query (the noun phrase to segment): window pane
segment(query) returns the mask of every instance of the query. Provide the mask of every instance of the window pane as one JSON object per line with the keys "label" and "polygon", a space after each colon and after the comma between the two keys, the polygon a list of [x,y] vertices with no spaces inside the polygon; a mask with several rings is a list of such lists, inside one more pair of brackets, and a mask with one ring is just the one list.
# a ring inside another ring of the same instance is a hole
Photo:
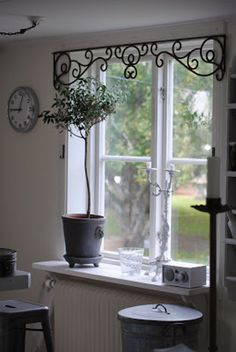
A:
{"label": "window pane", "polygon": [[126,96],[125,102],[119,106],[115,115],[106,121],[106,154],[115,155],[142,156],[150,156],[151,138],[151,124],[152,120],[151,113],[152,103],[151,105],[152,93],[152,81],[151,77],[152,65],[151,61],[145,61],[139,63],[137,66],[138,73],[136,79],[125,80],[123,76],[124,69],[123,65],[116,63],[110,64],[107,73],[107,85],[120,84]]}
{"label": "window pane", "polygon": [[[208,155],[211,144],[212,114],[212,100],[213,76],[207,77],[199,77],[189,71],[176,61],[174,64],[174,70],[173,115],[173,156],[179,158],[204,158]],[[201,70],[204,71],[204,64],[201,65]]]}
{"label": "window pane", "polygon": [[206,188],[206,165],[176,165],[176,167],[180,172],[175,174],[175,184],[172,199],[172,227],[171,231],[172,239],[172,259],[177,260],[207,263],[208,261],[209,249],[209,221],[207,213],[200,212],[192,208],[191,205],[200,204],[205,204]]}
{"label": "window pane", "polygon": [[146,178],[145,172],[141,168],[144,166],[139,163],[113,162],[109,161],[106,164],[106,178],[105,182],[106,186],[105,195],[105,213],[106,219],[104,243],[104,250],[117,251],[118,248],[123,246],[146,247],[144,241],[147,240],[149,229],[149,189]]}

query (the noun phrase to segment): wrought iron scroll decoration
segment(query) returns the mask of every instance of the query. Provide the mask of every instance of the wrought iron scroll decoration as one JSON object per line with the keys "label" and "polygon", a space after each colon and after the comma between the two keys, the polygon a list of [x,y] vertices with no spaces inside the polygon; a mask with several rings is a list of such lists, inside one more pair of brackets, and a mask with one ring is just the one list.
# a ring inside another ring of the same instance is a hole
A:
{"label": "wrought iron scroll decoration", "polygon": [[[157,68],[164,66],[163,53],[176,60],[187,69],[198,76],[206,76],[215,75],[217,80],[220,81],[223,79],[225,72],[225,45],[226,39],[225,35],[219,35],[215,36],[178,39],[172,40],[121,45],[64,51],[53,52],[54,64],[54,85],[56,88],[58,84],[67,85],[73,84],[83,76],[93,64],[97,63],[103,73],[107,70],[110,58],[115,58],[121,61],[124,66],[124,77],[127,79],[135,79],[137,75],[137,65],[144,56],[148,54],[154,57]],[[201,61],[209,65],[209,72],[199,72]],[[194,40],[196,40],[196,45],[190,47],[184,48],[184,43]],[[76,53],[84,54],[80,62],[77,56],[76,58]],[[163,49],[163,43],[170,43],[167,49]],[[210,42],[214,43],[214,48],[217,46],[217,50],[214,49],[208,45]],[[199,44],[199,39],[202,42]],[[100,53],[103,49],[103,54]],[[70,78],[68,81],[68,75]],[[99,51],[99,56],[97,52]]]}

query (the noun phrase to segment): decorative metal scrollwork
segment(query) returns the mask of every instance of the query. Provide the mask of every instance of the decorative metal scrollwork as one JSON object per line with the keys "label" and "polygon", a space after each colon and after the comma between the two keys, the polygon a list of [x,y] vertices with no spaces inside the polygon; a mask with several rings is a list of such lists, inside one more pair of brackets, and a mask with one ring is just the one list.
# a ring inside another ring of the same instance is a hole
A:
{"label": "decorative metal scrollwork", "polygon": [[74,83],[83,76],[91,66],[97,62],[101,63],[100,64],[100,68],[103,72],[107,70],[108,62],[112,56],[113,50],[109,47],[105,49],[104,57],[94,55],[94,50],[90,49],[85,49],[83,55],[84,55],[85,63],[79,61],[78,58],[72,58],[77,55],[72,52],[68,51],[64,51],[54,55],[54,86],[58,83],[66,85],[70,85]]}
{"label": "decorative metal scrollwork", "polygon": [[125,66],[126,66],[124,72],[124,77],[128,79],[130,78],[134,79],[137,75],[137,70],[136,66],[140,61],[141,58],[148,54],[149,50],[149,45],[144,43],[139,46],[138,45],[134,45],[118,46],[114,48],[114,57],[120,59]]}
{"label": "decorative metal scrollwork", "polygon": [[[214,36],[214,37],[205,38],[202,42],[199,47],[196,47],[186,52],[184,49],[183,43],[181,40],[177,40],[173,41],[170,51],[165,50],[158,52],[158,44],[154,42],[151,46],[150,50],[153,56],[155,56],[155,62],[157,67],[162,67],[164,63],[162,56],[163,54],[167,54],[176,60],[181,64],[187,69],[196,75],[204,77],[212,75],[216,73],[216,80],[222,80],[224,75],[225,69],[225,36],[220,37],[222,38]],[[200,64],[201,62],[209,64],[209,72],[200,72]],[[214,43],[218,50],[215,50],[208,46],[210,42]],[[217,61],[217,51],[219,53],[219,57]]]}
{"label": "decorative metal scrollwork", "polygon": [[[163,55],[167,55],[176,60],[187,69],[198,76],[209,76],[215,74],[218,81],[222,80],[225,72],[225,35],[210,36],[210,37],[198,38],[178,39],[170,41],[153,42],[123,45],[111,46],[100,48],[93,48],[55,52],[54,55],[54,82],[55,88],[57,84],[70,85],[74,83],[79,79],[96,63],[103,72],[107,70],[110,59],[114,58],[119,60],[124,66],[124,77],[127,79],[135,79],[138,73],[137,69],[137,65],[145,55],[152,55],[155,59],[155,63],[158,68],[162,67],[164,63]],[[209,69],[205,72],[201,71],[201,63],[205,63]],[[189,46],[190,40],[192,44]]]}

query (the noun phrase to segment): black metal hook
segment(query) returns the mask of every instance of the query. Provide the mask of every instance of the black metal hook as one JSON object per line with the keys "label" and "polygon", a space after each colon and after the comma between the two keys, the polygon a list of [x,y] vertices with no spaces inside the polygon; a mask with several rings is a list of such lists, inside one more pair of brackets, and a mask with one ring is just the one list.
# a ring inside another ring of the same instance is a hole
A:
{"label": "black metal hook", "polygon": [[65,157],[65,146],[63,143],[62,148],[62,150],[60,156],[59,155],[60,159],[64,159]]}

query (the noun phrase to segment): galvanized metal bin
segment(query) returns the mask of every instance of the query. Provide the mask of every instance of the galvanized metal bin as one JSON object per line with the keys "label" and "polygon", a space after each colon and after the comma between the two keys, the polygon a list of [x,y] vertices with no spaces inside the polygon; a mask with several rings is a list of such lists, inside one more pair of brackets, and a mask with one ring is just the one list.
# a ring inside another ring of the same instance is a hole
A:
{"label": "galvanized metal bin", "polygon": [[0,248],[0,277],[4,277],[8,276],[13,275],[16,269],[17,252],[14,250],[6,248]]}
{"label": "galvanized metal bin", "polygon": [[203,316],[201,312],[195,309],[180,305],[166,304],[159,304],[155,305],[144,305],[136,306],[124,309],[118,312],[118,318],[121,322],[122,338],[122,352],[151,352],[156,349],[165,348],[176,346],[179,344],[183,344],[192,350],[196,351],[198,347],[199,326]]}

